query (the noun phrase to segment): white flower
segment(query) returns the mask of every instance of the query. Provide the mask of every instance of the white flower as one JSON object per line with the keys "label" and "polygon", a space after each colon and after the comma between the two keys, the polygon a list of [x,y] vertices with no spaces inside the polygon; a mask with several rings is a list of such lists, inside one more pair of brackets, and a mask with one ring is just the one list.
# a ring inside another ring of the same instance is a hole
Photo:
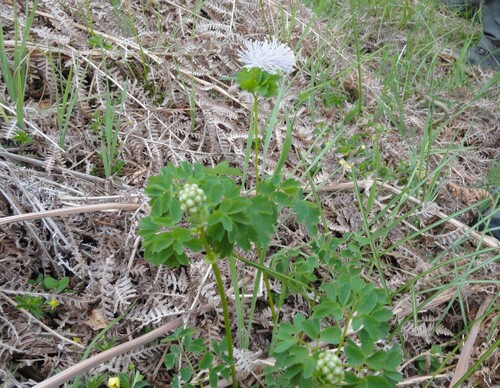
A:
{"label": "white flower", "polygon": [[254,68],[258,68],[271,74],[274,74],[280,71],[287,73],[291,72],[295,63],[295,58],[291,49],[285,44],[280,43],[273,37],[271,41],[267,40],[267,39],[261,42],[257,41],[248,41],[244,43],[245,47],[242,49],[238,50],[238,58],[245,68],[249,69]]}

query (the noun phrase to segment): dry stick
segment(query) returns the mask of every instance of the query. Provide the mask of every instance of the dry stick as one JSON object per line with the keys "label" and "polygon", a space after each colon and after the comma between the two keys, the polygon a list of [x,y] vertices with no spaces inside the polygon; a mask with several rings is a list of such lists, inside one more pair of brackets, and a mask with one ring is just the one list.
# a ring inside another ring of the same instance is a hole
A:
{"label": "dry stick", "polygon": [[448,374],[430,375],[412,377],[404,380],[403,382],[397,383],[397,387],[408,386],[417,386],[418,383],[424,382],[433,379],[439,379],[448,378],[449,376],[449,372]]}
{"label": "dry stick", "polygon": [[0,218],[0,226],[11,223],[44,218],[49,217],[64,216],[73,214],[111,210],[137,210],[140,206],[140,204],[132,203],[105,203],[101,204],[97,204],[87,205],[65,208],[44,211],[17,215]]}
{"label": "dry stick", "polygon": [[57,387],[71,380],[77,376],[99,365],[104,362],[112,359],[130,351],[162,336],[165,335],[180,326],[183,322],[184,318],[180,317],[142,336],[112,348],[87,359],[38,384],[33,388],[50,388]]}
{"label": "dry stick", "polygon": [[[61,47],[53,46],[43,45],[39,43],[33,44],[27,41],[26,47],[30,52],[30,56],[42,56],[50,52],[63,55],[68,57],[72,57],[72,51]],[[84,56],[96,57],[100,59],[102,58],[102,52],[99,50],[93,49],[95,50],[82,50],[78,52]],[[14,40],[8,40],[4,41],[4,45],[7,51],[13,51],[17,49],[18,43]]]}
{"label": "dry stick", "polygon": [[[10,152],[5,151],[4,149],[0,148],[0,156],[4,158],[18,161],[31,164],[37,166],[42,167],[46,167],[46,161],[15,154]],[[79,178],[96,183],[100,183],[105,184],[109,182],[105,179],[83,173],[74,171],[56,166],[52,166],[52,170],[62,174],[66,173],[75,177]],[[122,185],[113,183],[120,188],[124,189],[125,187]]]}
{"label": "dry stick", "polygon": [[71,340],[66,338],[59,334],[39,320],[26,310],[23,308],[17,308],[18,304],[12,299],[6,295],[0,290],[0,297],[4,298],[5,300],[24,314],[28,316],[29,319],[34,321],[47,331],[64,342],[66,342],[74,346],[76,346],[82,349],[85,349],[85,347]]}
{"label": "dry stick", "polygon": [[492,299],[491,295],[485,299],[481,305],[476,315],[476,322],[473,326],[469,333],[469,335],[463,346],[455,371],[454,375],[450,383],[449,388],[454,387],[455,385],[462,377],[467,371],[472,352],[480,327],[483,322],[480,319],[483,314],[484,314]]}

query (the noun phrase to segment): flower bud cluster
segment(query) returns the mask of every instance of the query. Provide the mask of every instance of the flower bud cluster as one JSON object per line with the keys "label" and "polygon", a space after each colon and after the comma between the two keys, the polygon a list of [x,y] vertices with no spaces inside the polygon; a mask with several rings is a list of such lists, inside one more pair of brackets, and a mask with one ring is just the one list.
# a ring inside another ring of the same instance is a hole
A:
{"label": "flower bud cluster", "polygon": [[336,385],[340,384],[343,380],[344,376],[344,373],[340,359],[333,353],[326,351],[322,351],[318,356],[318,361],[316,367],[316,374],[320,380],[327,384]]}
{"label": "flower bud cluster", "polygon": [[200,206],[207,199],[202,189],[199,188],[197,184],[185,184],[179,192],[179,199],[181,203],[180,207],[184,211],[188,211],[192,214],[196,213],[200,210]]}

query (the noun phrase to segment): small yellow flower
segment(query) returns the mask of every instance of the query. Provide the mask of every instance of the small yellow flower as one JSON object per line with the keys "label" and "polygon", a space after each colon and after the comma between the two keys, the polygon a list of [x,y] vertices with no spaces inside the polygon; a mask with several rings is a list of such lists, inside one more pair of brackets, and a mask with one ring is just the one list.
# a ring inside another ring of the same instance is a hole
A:
{"label": "small yellow flower", "polygon": [[351,171],[352,167],[350,164],[346,163],[345,166],[349,171],[350,169]]}
{"label": "small yellow flower", "polygon": [[361,145],[361,149],[364,150],[366,149],[366,147],[363,143],[363,145]]}
{"label": "small yellow flower", "polygon": [[56,299],[52,299],[46,303],[48,303],[48,304],[52,309],[53,311],[59,304],[59,303]]}
{"label": "small yellow flower", "polygon": [[344,166],[345,162],[343,159],[340,159],[339,164],[342,166]]}
{"label": "small yellow flower", "polygon": [[117,377],[112,377],[108,379],[108,388],[120,388],[120,379]]}

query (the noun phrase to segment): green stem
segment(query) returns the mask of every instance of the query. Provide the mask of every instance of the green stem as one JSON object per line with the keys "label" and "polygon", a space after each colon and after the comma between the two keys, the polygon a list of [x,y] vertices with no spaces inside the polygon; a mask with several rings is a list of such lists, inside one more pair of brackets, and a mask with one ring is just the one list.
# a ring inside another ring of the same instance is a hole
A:
{"label": "green stem", "polygon": [[257,94],[254,94],[253,118],[254,132],[255,157],[255,176],[256,182],[255,184],[256,188],[256,192],[258,192],[258,188],[257,188],[259,180],[259,162],[258,158],[259,150],[259,136],[258,117],[259,113],[258,102],[258,98]]}
{"label": "green stem", "polygon": [[218,289],[221,300],[222,309],[223,309],[224,324],[228,347],[228,355],[231,361],[230,367],[233,385],[234,388],[238,387],[236,372],[233,354],[233,344],[231,332],[231,327],[227,302],[224,286],[217,263],[217,255],[211,248],[206,238],[204,229],[200,233],[200,237],[205,249],[208,262],[212,265],[213,272],[215,276]]}
{"label": "green stem", "polygon": [[237,388],[238,387],[233,355],[233,348],[231,331],[229,315],[226,297],[224,287],[220,273],[219,269],[216,262],[212,264],[212,268],[215,276],[219,293],[221,298],[221,302],[223,311],[225,331],[228,345],[228,355],[231,360],[231,364],[230,366],[233,383],[233,387]]}
{"label": "green stem", "polygon": [[340,357],[340,352],[342,351],[344,342],[347,335],[348,330],[351,320],[353,316],[353,312],[355,311],[354,309],[348,313],[350,314],[348,315],[344,324],[345,325],[341,337],[336,353],[337,357]]}
{"label": "green stem", "polygon": [[269,25],[267,21],[265,8],[263,2],[263,0],[259,0],[259,4],[261,13],[268,37],[270,40],[272,37],[272,35],[270,30]]}
{"label": "green stem", "polygon": [[[243,309],[241,301],[241,296],[240,289],[238,281],[237,269],[236,264],[236,259],[232,253],[228,258],[232,281],[233,285],[235,306],[238,325],[237,326],[238,329],[236,342],[240,347],[243,339],[245,335],[245,325],[244,320]],[[244,289],[244,286],[241,287]]]}
{"label": "green stem", "polygon": [[274,302],[272,298],[272,295],[269,281],[268,277],[266,273],[263,273],[263,280],[265,284],[268,296],[268,300],[274,325],[277,325],[277,317],[275,309]]}
{"label": "green stem", "polygon": [[362,110],[363,91],[362,90],[362,80],[361,57],[361,51],[359,41],[358,30],[357,26],[358,20],[358,6],[351,3],[352,24],[353,26],[354,40],[356,51],[357,64],[358,80],[358,91],[357,110],[357,114],[360,115]]}

